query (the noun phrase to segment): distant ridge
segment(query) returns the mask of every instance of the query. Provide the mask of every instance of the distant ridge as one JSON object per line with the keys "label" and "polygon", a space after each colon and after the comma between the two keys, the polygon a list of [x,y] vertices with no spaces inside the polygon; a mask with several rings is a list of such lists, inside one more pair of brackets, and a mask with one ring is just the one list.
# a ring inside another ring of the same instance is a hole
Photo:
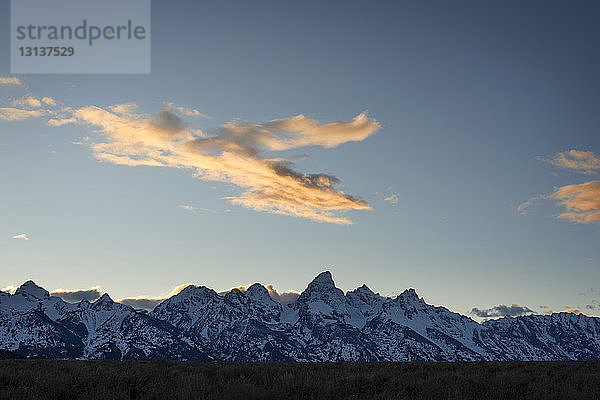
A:
{"label": "distant ridge", "polygon": [[383,297],[373,292],[365,285],[346,293],[336,287],[330,272],[324,271],[315,278],[294,302],[282,304],[272,299],[264,286],[256,283],[243,292],[236,288],[222,295],[204,286],[190,286],[159,304],[149,313],[135,310],[130,306],[114,302],[107,293],[94,302],[67,303],[31,281],[27,281],[12,294],[0,292],[0,357],[41,357],[55,359],[143,359],[262,361],[433,361],[520,360],[585,360],[600,359],[600,318],[564,313],[548,315],[532,315],[488,321],[481,324],[465,316],[427,304],[412,288],[393,298]]}

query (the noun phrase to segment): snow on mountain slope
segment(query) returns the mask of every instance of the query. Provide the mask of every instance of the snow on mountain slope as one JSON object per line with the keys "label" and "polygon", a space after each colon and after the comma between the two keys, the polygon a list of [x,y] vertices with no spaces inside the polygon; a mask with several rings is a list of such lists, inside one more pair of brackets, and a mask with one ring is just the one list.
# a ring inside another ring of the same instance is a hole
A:
{"label": "snow on mountain slope", "polygon": [[600,359],[600,318],[563,313],[546,316],[536,315],[487,321],[482,324],[445,308],[429,305],[410,288],[395,298],[382,297],[364,285],[345,294],[336,286],[329,271],[318,275],[294,302],[283,305],[273,300],[264,286],[256,283],[243,292],[236,288],[222,295],[207,287],[191,285],[158,305],[148,314],[114,301],[106,294],[94,302],[66,303],[28,280],[13,295],[0,291],[0,349],[24,355],[55,358],[106,359],[174,359],[183,360],[206,359],[249,361],[406,361],[509,360],[555,360]]}
{"label": "snow on mountain slope", "polygon": [[49,294],[46,290],[29,281],[16,290],[13,295],[7,294],[0,295],[0,347],[25,355],[55,358],[107,358],[114,359],[133,358],[146,359],[161,358],[204,359],[208,357],[187,339],[187,343],[183,334],[170,325],[137,312],[132,308],[115,302],[106,294],[92,304],[84,300],[78,304],[71,304]]}

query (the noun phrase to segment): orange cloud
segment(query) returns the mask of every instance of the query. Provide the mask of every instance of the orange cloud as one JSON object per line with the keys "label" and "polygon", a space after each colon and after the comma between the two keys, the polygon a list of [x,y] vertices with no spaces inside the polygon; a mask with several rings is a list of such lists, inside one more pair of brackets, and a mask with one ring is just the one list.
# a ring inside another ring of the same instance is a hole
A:
{"label": "orange cloud", "polygon": [[12,236],[13,239],[23,240],[26,241],[30,240],[30,239],[27,234],[23,233],[21,234],[20,234]]}
{"label": "orange cloud", "polygon": [[39,108],[42,106],[42,102],[40,100],[30,96],[31,97],[25,97],[12,101],[13,105],[18,106],[26,106],[34,108]]}
{"label": "orange cloud", "polygon": [[52,106],[56,106],[56,102],[53,98],[45,97],[38,99],[34,97],[28,96],[30,97],[25,97],[17,99],[12,101],[12,104],[16,106],[23,106],[33,108],[40,108],[44,104]]}
{"label": "orange cloud", "polygon": [[5,107],[0,109],[0,120],[11,121],[19,121],[24,120],[30,118],[39,117],[43,115],[43,112],[39,110],[25,110],[17,108]]}
{"label": "orange cloud", "polygon": [[22,83],[18,78],[14,77],[0,77],[0,85],[11,85],[20,86],[23,84]]}
{"label": "orange cloud", "polygon": [[569,185],[557,188],[554,192],[546,197],[558,201],[558,204],[565,207],[567,211],[558,215],[558,218],[565,219],[573,222],[585,224],[600,222],[600,181],[591,181],[581,184]]}
{"label": "orange cloud", "polygon": [[293,171],[291,160],[265,157],[264,151],[279,151],[308,146],[331,148],[347,142],[363,140],[380,128],[379,123],[364,113],[360,114],[350,121],[321,124],[311,118],[300,115],[287,119],[280,119],[257,124],[239,121],[231,122],[221,127],[216,135],[209,137],[197,129],[190,128],[179,116],[181,111],[169,104],[157,115],[135,113],[135,103],[104,108],[92,106],[71,111],[65,118],[50,120],[49,124],[58,126],[65,123],[78,122],[96,128],[101,135],[100,140],[88,142],[98,160],[116,164],[134,166],[156,166],[191,169],[197,179],[228,182],[245,189],[242,194],[226,198],[234,204],[259,211],[311,219],[320,222],[343,224],[353,223],[343,214],[350,210],[367,210],[371,208],[367,203],[336,188],[337,178],[324,174],[304,174]]}
{"label": "orange cloud", "polygon": [[550,159],[544,157],[540,157],[537,159],[551,163],[553,165],[563,168],[572,169],[580,173],[587,174],[595,174],[597,170],[600,170],[600,156],[594,155],[594,153],[589,151],[568,150],[568,151],[557,153],[554,157]]}

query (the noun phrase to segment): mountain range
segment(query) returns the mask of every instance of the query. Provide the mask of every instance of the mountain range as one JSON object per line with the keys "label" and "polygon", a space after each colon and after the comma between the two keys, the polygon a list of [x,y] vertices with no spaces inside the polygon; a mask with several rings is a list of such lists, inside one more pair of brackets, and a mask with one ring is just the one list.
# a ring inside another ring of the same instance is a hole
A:
{"label": "mountain range", "polygon": [[581,360],[600,359],[600,318],[564,313],[501,318],[480,323],[442,307],[429,305],[411,288],[394,298],[380,296],[365,285],[345,293],[334,285],[331,272],[320,273],[293,302],[282,304],[272,299],[264,286],[256,283],[244,290],[234,289],[223,294],[206,287],[190,285],[177,294],[163,301],[149,312],[115,302],[106,293],[94,302],[83,300],[77,304],[65,302],[31,281],[25,282],[12,294],[0,291],[0,351],[20,357],[41,357],[55,359],[141,359],[260,361],[447,361],[510,360]]}

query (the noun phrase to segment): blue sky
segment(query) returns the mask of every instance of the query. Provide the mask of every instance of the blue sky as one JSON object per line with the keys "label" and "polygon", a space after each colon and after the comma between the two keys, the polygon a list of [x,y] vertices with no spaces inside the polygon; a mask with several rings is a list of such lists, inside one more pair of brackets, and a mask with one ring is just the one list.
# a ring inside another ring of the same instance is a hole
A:
{"label": "blue sky", "polygon": [[[291,158],[295,172],[333,175],[342,181],[335,189],[365,200],[372,209],[338,213],[352,225],[319,222],[301,216],[279,215],[234,204],[224,198],[239,197],[246,190],[230,180],[217,182],[195,178],[190,168],[127,166],[99,160],[94,146],[103,136],[102,128],[83,117],[76,123],[48,127],[48,117],[16,121],[0,120],[0,286],[11,286],[32,279],[49,289],[98,287],[115,297],[164,295],[182,283],[204,284],[219,290],[252,282],[271,283],[280,291],[301,290],[319,271],[330,269],[338,286],[347,291],[364,283],[379,293],[392,296],[411,286],[428,301],[461,312],[503,304],[518,304],[539,312],[576,308],[595,316],[600,310],[584,307],[600,300],[600,229],[597,222],[556,217],[567,211],[552,194],[566,186],[598,181],[598,169],[584,170],[569,167],[554,156],[574,154],[593,165],[600,152],[600,79],[600,5],[596,2],[347,2],[152,2],[152,73],[148,75],[10,75],[8,56],[0,58],[0,77],[18,77],[22,85],[0,85],[1,107],[16,107],[14,101],[29,96],[55,98],[57,112],[66,107],[82,110],[94,105],[109,113],[111,105],[136,103],[135,115],[158,114],[168,103],[210,116],[177,115],[208,137],[216,136],[230,120],[258,124],[274,120],[285,121],[300,114],[324,124],[342,121],[347,124],[366,110],[371,124],[360,141],[342,141],[331,148],[314,145],[264,153],[266,157]],[[1,26],[8,26],[8,2],[1,2]],[[8,31],[0,39],[0,54],[9,55]],[[598,203],[597,191],[590,191],[592,205]],[[530,199],[532,204],[519,212],[517,207]],[[12,239],[23,232],[30,240]]]}

